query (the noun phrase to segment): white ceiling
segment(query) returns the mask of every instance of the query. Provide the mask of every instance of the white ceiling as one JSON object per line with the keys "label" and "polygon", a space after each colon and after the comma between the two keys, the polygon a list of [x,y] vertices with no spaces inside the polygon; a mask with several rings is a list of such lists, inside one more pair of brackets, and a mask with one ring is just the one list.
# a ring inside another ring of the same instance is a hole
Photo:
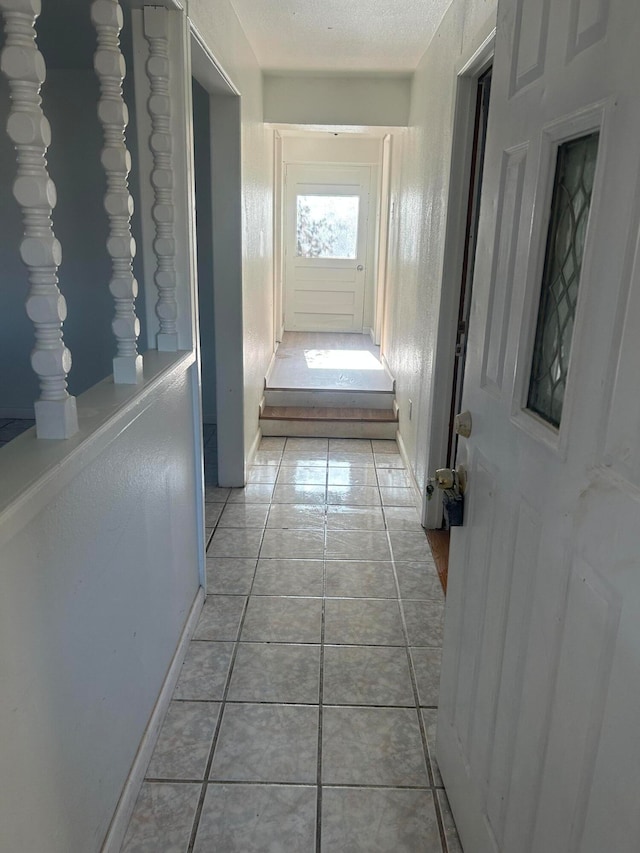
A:
{"label": "white ceiling", "polygon": [[452,0],[230,0],[262,68],[268,71],[402,73],[413,72]]}

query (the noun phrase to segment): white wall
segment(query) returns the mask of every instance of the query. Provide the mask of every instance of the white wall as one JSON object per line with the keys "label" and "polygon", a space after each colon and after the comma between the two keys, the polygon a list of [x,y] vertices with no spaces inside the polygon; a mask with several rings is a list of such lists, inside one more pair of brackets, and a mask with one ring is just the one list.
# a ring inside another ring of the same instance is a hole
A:
{"label": "white wall", "polygon": [[[193,358],[126,413],[111,420],[101,433],[90,429],[104,400],[124,396],[106,382],[78,401],[82,432],[64,445],[77,451],[56,462],[62,443],[45,441],[36,449],[33,434],[26,434],[0,450],[0,768],[0,849],[17,853],[92,853],[99,850],[199,585],[196,516],[197,489],[190,371],[194,371]],[[43,476],[30,483],[31,471],[39,468]],[[20,499],[6,503],[13,490]]]}
{"label": "white wall", "polygon": [[[392,174],[393,217],[385,354],[397,383],[397,397],[400,407],[400,434],[419,486],[423,487],[427,476],[426,463],[430,432],[433,373],[442,277],[457,70],[461,59],[481,44],[495,20],[495,0],[454,0],[420,63],[413,82],[410,122],[401,146],[396,146]],[[413,415],[409,421],[409,399],[413,404]]]}
{"label": "white wall", "polygon": [[276,123],[328,125],[391,126],[403,126],[408,123],[411,95],[411,77],[404,75],[369,76],[331,75],[316,76],[266,73],[264,77],[264,107],[265,121]]}
{"label": "white wall", "polygon": [[265,374],[273,349],[272,224],[273,170],[273,133],[263,125],[262,78],[259,66],[232,7],[228,0],[189,0],[189,15],[204,42],[241,95],[242,158],[243,273],[245,455],[249,453],[258,433],[258,408],[263,389]]}

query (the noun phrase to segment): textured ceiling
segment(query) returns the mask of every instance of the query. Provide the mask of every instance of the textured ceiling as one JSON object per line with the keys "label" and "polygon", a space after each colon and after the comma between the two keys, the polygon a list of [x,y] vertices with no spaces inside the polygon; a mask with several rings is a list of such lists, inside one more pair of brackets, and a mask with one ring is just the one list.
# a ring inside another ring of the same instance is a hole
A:
{"label": "textured ceiling", "polygon": [[452,0],[231,0],[244,30],[263,69],[270,71],[336,72],[413,72]]}

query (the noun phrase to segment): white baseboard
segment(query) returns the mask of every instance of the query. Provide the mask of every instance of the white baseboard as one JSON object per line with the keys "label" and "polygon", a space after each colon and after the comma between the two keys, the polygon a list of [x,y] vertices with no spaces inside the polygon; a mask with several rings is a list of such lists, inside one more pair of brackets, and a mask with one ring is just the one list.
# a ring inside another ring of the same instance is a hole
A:
{"label": "white baseboard", "polygon": [[19,408],[13,407],[0,407],[0,418],[9,418],[33,420],[35,416],[33,405],[32,407]]}
{"label": "white baseboard", "polygon": [[262,432],[259,426],[249,451],[246,462],[246,466],[253,464],[254,458],[259,446],[262,436]]}
{"label": "white baseboard", "polygon": [[165,716],[173,695],[177,681],[203,606],[205,597],[204,589],[200,587],[195,598],[165,679],[140,744],[123,790],[102,848],[101,853],[119,853],[152,754]]}
{"label": "white baseboard", "polygon": [[274,368],[275,367],[276,357],[277,350],[280,344],[276,341],[274,349],[269,364],[265,373],[265,387],[267,386]]}
{"label": "white baseboard", "polygon": [[405,444],[399,431],[396,434],[396,442],[397,442],[400,454],[404,462],[407,474],[409,478],[411,486],[414,492],[416,507],[421,519],[422,517],[423,508],[422,491],[417,482],[412,468],[410,463]]}

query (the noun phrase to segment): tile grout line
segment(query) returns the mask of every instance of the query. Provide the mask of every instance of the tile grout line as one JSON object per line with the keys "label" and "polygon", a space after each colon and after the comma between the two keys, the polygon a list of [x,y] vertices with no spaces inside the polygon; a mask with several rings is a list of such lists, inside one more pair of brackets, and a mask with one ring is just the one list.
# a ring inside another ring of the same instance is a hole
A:
{"label": "tile grout line", "polygon": [[228,670],[226,681],[210,749],[205,768],[201,790],[193,821],[192,828],[186,853],[192,853],[195,845],[199,828],[211,770],[226,706],[226,702],[229,691],[234,668],[238,653],[240,640],[256,575],[259,555],[266,528],[264,528],[260,540],[260,545],[251,583],[245,602],[239,623],[234,643],[234,647]]}
{"label": "tile grout line", "polygon": [[396,567],[396,563],[391,542],[391,538],[387,529],[387,535],[392,565],[392,569],[398,597],[398,601],[404,637],[406,642],[405,649],[407,657],[419,728],[423,749],[423,758],[425,762],[431,795],[443,853],[447,853],[448,848],[442,815],[439,806],[434,777],[429,755],[428,744],[425,725],[421,710],[420,701],[413,661],[410,651],[410,641]]}

